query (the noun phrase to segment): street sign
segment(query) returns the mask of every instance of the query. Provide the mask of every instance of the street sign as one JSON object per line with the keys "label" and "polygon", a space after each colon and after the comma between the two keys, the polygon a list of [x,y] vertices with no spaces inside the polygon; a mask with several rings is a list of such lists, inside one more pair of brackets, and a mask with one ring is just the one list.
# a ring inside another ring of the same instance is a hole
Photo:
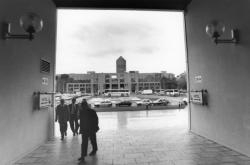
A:
{"label": "street sign", "polygon": [[203,102],[202,91],[194,91],[190,92],[190,101],[193,103],[199,104],[203,104]]}
{"label": "street sign", "polygon": [[52,106],[52,94],[40,94],[39,99],[39,109],[47,109]]}

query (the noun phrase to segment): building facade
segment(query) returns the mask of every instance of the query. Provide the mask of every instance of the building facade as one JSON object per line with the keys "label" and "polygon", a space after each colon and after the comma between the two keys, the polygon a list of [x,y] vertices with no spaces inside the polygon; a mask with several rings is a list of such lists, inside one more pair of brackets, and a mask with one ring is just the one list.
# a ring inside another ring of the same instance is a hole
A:
{"label": "building facade", "polygon": [[163,81],[162,80],[167,78],[171,80],[175,78],[174,74],[164,71],[157,73],[139,73],[139,71],[132,71],[126,72],[126,61],[121,55],[116,61],[116,67],[117,73],[97,73],[93,71],[89,71],[85,74],[69,74],[57,75],[57,92],[66,93],[74,93],[79,92],[88,94],[97,95],[104,93],[106,89],[128,89],[130,92],[135,93],[147,89],[152,89],[153,91],[158,90],[164,87]]}
{"label": "building facade", "polygon": [[[162,81],[160,81],[164,78],[174,79],[175,78],[174,74],[168,73],[162,72],[164,73],[140,73],[137,71],[129,71],[131,72],[119,73],[95,73],[93,72],[85,74],[69,74],[70,79],[69,77],[68,81],[59,78],[57,81],[57,84],[61,84],[64,83],[64,85],[61,85],[57,87],[57,92],[66,93],[73,93],[78,92],[92,94],[100,94],[104,93],[105,89],[128,89],[130,92],[135,93],[139,91],[141,91],[145,89],[152,89],[153,91],[158,90],[162,88]],[[60,75],[57,76],[60,77]]]}

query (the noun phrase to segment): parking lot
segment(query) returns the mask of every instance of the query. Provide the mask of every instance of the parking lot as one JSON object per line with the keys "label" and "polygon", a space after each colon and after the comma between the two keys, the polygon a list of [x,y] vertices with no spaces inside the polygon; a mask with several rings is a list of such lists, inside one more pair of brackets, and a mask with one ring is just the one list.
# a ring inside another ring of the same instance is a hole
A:
{"label": "parking lot", "polygon": [[[183,108],[186,106],[183,100],[186,96],[187,95],[177,96],[176,97],[170,96],[148,95],[137,94],[133,94],[128,97],[116,97],[94,96],[81,96],[77,97],[76,102],[78,105],[82,100],[83,99],[87,99],[89,105],[97,111],[129,111],[140,110],[171,109],[178,109]],[[71,102],[71,98],[67,98],[66,100],[66,104],[70,104]],[[59,100],[57,100],[57,104],[59,104]]]}

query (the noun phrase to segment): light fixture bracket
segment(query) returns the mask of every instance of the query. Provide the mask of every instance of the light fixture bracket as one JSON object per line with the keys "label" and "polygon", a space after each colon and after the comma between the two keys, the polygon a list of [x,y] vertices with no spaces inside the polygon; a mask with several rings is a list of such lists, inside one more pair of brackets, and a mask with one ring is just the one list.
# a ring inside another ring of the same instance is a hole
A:
{"label": "light fixture bracket", "polygon": [[42,30],[43,28],[43,21],[41,17],[35,13],[29,12],[20,17],[19,21],[20,25],[20,27],[26,32],[23,34],[12,34],[11,29],[11,23],[7,22],[3,23],[3,38],[6,39],[26,39],[33,40],[34,38],[34,34]]}
{"label": "light fixture bracket", "polygon": [[217,33],[215,31],[213,37],[212,35],[213,41],[216,43],[214,44],[225,43],[231,43],[238,44],[239,42],[239,33],[238,29],[232,29],[231,32],[231,38],[229,39],[220,39],[220,36],[215,34]]}
{"label": "light fixture bracket", "polygon": [[4,33],[3,36],[4,39],[27,39],[32,40],[34,39],[34,35],[33,33],[23,34],[12,34],[11,31],[11,24],[9,23],[4,23],[3,26]]}

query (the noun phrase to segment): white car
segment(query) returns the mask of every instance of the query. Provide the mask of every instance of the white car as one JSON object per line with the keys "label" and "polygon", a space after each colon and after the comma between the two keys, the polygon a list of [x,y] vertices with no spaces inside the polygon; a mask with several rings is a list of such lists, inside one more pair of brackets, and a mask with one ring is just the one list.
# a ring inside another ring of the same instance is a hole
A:
{"label": "white car", "polygon": [[188,103],[188,98],[186,97],[187,98],[183,98],[183,100],[182,100],[185,105],[189,104]]}
{"label": "white car", "polygon": [[158,95],[162,96],[166,95],[165,91],[161,91],[157,93]]}
{"label": "white car", "polygon": [[112,106],[112,102],[109,100],[105,100],[100,102],[95,102],[94,105],[94,107],[111,107]]}
{"label": "white car", "polygon": [[151,104],[156,105],[168,105],[169,103],[170,102],[166,99],[164,98],[160,98],[158,99],[152,102],[154,103]]}
{"label": "white car", "polygon": [[136,102],[137,106],[146,105],[151,105],[152,104],[152,100],[148,99],[144,99]]}

